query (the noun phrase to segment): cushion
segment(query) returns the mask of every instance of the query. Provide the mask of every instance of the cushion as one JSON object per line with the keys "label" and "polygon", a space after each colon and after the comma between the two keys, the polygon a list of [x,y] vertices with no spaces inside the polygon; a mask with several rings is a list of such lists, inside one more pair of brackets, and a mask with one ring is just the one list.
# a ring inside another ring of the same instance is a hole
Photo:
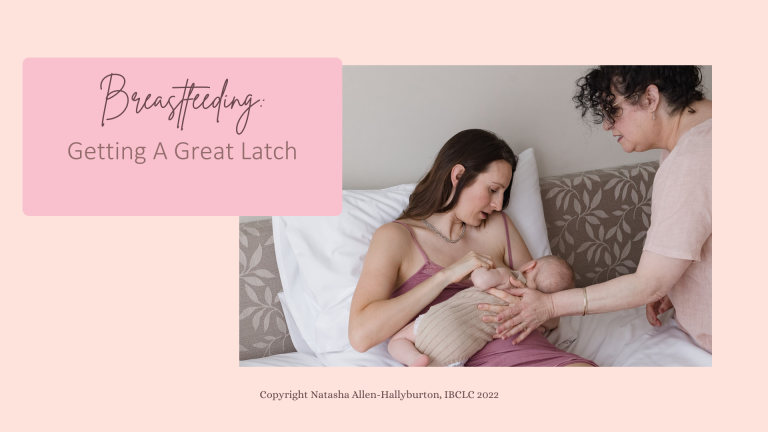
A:
{"label": "cushion", "polygon": [[240,331],[240,361],[296,351],[289,334],[282,305],[277,296],[282,290],[281,279],[277,277],[278,271],[270,219],[239,224],[239,241]]}
{"label": "cushion", "polygon": [[520,154],[511,188],[509,205],[504,211],[509,216],[521,235],[534,259],[551,254],[550,244],[547,240],[548,236],[540,190],[538,170],[533,149],[527,149]]}
{"label": "cushion", "polygon": [[[406,206],[414,185],[410,184],[376,191],[343,191],[342,214],[334,217],[273,217],[279,268],[288,304],[295,318],[297,326],[309,346],[317,353],[345,353],[339,356],[317,356],[321,359],[354,357],[347,336],[350,304],[373,233],[378,227],[395,219]],[[528,149],[520,154],[511,190],[510,204],[505,211],[516,225],[533,256],[537,257],[550,254],[538,182],[538,174],[533,149]],[[384,348],[382,357],[389,357]]]}
{"label": "cushion", "polygon": [[582,287],[604,282],[615,277],[635,272],[642,252],[647,230],[650,225],[651,201],[654,177],[659,165],[655,161],[541,179],[541,191],[552,252],[564,259],[573,267],[576,277],[576,287]]}
{"label": "cushion", "polygon": [[315,357],[315,353],[309,346],[302,336],[294,319],[288,303],[285,299],[285,292],[279,292],[278,297],[283,307],[283,312],[284,312],[291,340],[297,352]]}
{"label": "cushion", "polygon": [[293,333],[299,335],[313,354],[317,351],[314,328],[313,327],[314,317],[319,314],[319,309],[313,299],[305,295],[308,289],[305,281],[299,270],[297,261],[283,227],[283,218],[276,216],[272,218],[274,240],[279,276],[284,287],[291,287],[284,291],[284,299],[286,307],[294,318],[294,321],[297,331]]}

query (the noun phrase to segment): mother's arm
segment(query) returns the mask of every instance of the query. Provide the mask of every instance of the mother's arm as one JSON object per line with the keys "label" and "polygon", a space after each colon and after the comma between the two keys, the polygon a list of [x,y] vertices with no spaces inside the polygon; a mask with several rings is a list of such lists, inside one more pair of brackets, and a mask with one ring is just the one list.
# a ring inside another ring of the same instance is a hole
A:
{"label": "mother's arm", "polygon": [[479,267],[494,268],[493,261],[487,256],[471,252],[448,268],[442,270],[404,294],[394,298],[390,298],[396,287],[397,278],[403,259],[407,255],[413,241],[404,227],[391,223],[379,228],[374,234],[367,254],[362,272],[351,303],[349,326],[349,338],[351,346],[357,351],[363,352],[381,343],[392,336],[403,327],[440,294],[448,284],[461,281],[473,270]]}
{"label": "mother's arm", "polygon": [[[691,261],[662,256],[646,250],[642,254],[636,273],[619,277],[603,283],[587,287],[588,314],[611,312],[638,307],[662,299],[679,279],[691,263]],[[507,307],[488,307],[487,309],[498,313],[497,319],[504,322],[497,328],[497,334],[505,338],[522,331],[514,343],[518,343],[549,318],[583,314],[584,308],[584,289],[573,289],[551,294],[544,294],[533,290],[517,289],[508,291],[523,298],[518,305]],[[503,292],[500,297],[511,294]]]}
{"label": "mother's arm", "polygon": [[403,295],[389,299],[394,290],[403,257],[407,256],[409,236],[404,235],[405,228],[391,223],[379,228],[374,234],[366,256],[360,279],[355,290],[350,308],[349,335],[350,344],[357,351],[364,352],[390,337],[403,327],[422,309],[437,296],[448,283],[442,275],[436,275]]}

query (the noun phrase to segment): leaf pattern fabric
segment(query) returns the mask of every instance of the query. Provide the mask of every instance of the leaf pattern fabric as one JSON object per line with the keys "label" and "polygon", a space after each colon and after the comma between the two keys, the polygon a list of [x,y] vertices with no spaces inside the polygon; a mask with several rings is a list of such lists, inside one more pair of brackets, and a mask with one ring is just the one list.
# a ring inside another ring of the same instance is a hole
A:
{"label": "leaf pattern fabric", "polygon": [[288,331],[282,306],[277,295],[283,289],[278,275],[271,220],[263,220],[239,224],[239,261],[240,311],[239,315],[240,329],[240,361],[296,351]]}
{"label": "leaf pattern fabric", "polygon": [[552,253],[566,260],[574,269],[577,287],[587,286],[632,273],[636,270],[643,247],[645,236],[650,225],[651,201],[653,180],[659,165],[656,161],[608,169],[583,172],[569,175],[545,178],[540,180],[544,211]]}

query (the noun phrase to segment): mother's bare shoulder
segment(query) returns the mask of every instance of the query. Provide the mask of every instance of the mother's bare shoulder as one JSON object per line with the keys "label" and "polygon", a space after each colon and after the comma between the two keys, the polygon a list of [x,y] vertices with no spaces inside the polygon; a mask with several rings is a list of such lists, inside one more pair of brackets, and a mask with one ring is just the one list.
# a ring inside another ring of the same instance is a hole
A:
{"label": "mother's bare shoulder", "polygon": [[501,231],[505,231],[504,223],[504,219],[506,219],[508,224],[512,224],[512,222],[508,215],[502,211],[496,211],[491,214],[489,219],[492,223],[492,228]]}
{"label": "mother's bare shoulder", "polygon": [[373,238],[390,243],[402,243],[407,244],[406,241],[412,239],[409,230],[400,223],[390,222],[379,227],[374,233]]}
{"label": "mother's bare shoulder", "polygon": [[390,222],[381,226],[374,232],[369,250],[369,254],[372,251],[395,257],[401,257],[404,252],[408,250],[412,241],[410,233],[406,227],[398,223]]}
{"label": "mother's bare shoulder", "polygon": [[511,232],[513,226],[510,219],[505,213],[496,211],[492,213],[483,225],[477,228],[482,232],[484,236],[488,236],[488,240],[497,240],[502,242],[506,247],[506,234],[507,230],[504,224],[504,218],[507,218],[507,225]]}
{"label": "mother's bare shoulder", "polygon": [[[529,251],[522,237],[512,221],[506,213],[497,211],[492,213],[487,222],[487,233],[489,237],[489,241],[493,241],[495,246],[498,247],[504,257],[505,264],[509,261],[507,243],[507,238],[509,238],[510,246],[512,250],[512,260],[516,268],[532,259]],[[503,220],[506,219],[506,228]]]}

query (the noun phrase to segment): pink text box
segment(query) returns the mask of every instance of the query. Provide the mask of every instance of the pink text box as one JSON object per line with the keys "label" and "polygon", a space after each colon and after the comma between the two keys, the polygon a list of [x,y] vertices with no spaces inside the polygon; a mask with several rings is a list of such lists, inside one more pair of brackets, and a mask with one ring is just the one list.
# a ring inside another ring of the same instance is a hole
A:
{"label": "pink text box", "polygon": [[339,59],[29,59],[23,62],[23,212],[28,215],[335,215],[341,212],[342,158],[342,68]]}

